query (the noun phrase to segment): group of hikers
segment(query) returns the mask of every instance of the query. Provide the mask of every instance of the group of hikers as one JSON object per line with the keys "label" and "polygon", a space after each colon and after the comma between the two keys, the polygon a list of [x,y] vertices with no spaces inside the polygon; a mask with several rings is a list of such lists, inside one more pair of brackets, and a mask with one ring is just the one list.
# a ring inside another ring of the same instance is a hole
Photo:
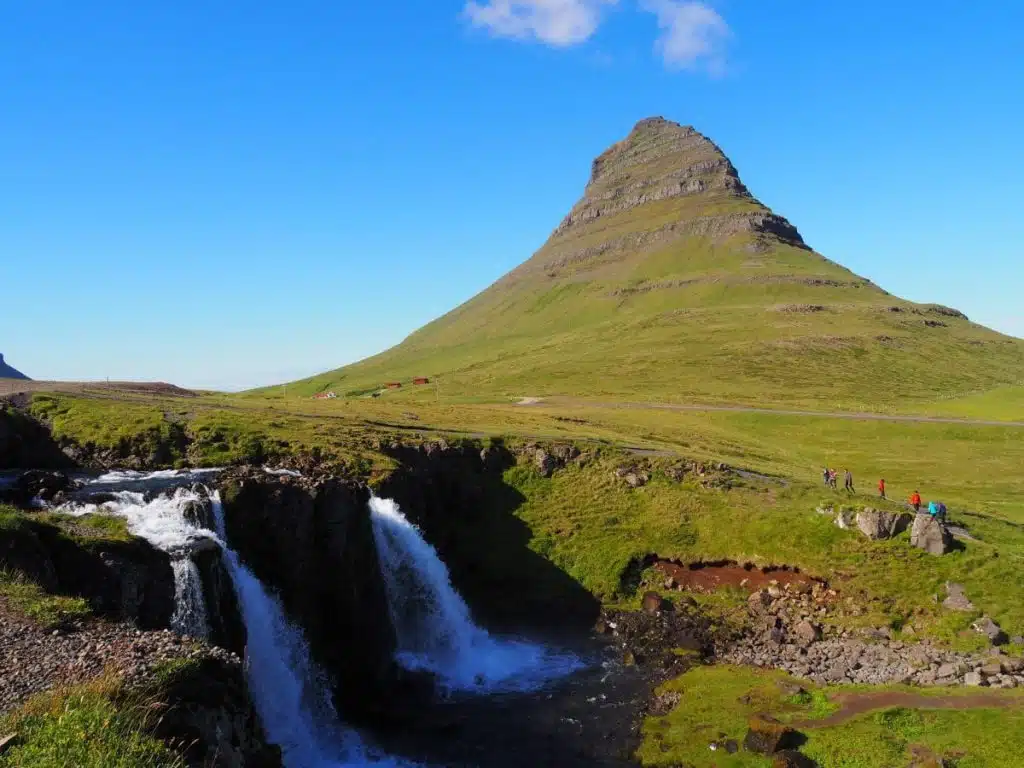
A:
{"label": "group of hikers", "polygon": [[[947,509],[945,504],[940,501],[930,501],[927,506],[928,513],[934,518],[941,520],[945,520]],[[822,474],[824,484],[833,490],[837,490],[837,470],[825,467]],[[851,495],[855,493],[854,482],[852,472],[848,469],[843,470],[844,478],[844,489]],[[916,513],[920,513],[923,503],[919,492],[915,490],[908,500]],[[887,499],[886,490],[886,482],[884,478],[878,481],[878,491],[880,499]]]}

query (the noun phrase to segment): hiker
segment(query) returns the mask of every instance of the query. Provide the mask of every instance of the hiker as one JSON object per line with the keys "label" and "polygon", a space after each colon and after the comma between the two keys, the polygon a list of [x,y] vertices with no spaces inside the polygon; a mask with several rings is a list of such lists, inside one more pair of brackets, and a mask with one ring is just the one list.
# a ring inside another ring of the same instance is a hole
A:
{"label": "hiker", "polygon": [[928,507],[928,513],[933,519],[937,517],[938,513],[938,503],[934,500],[929,502]]}
{"label": "hiker", "polygon": [[824,484],[828,487],[830,484],[830,474],[829,470],[826,466],[824,469],[823,467],[823,472],[822,476]]}
{"label": "hiker", "polygon": [[911,496],[909,500],[910,504],[914,508],[915,512],[919,512],[922,504],[922,500],[919,492],[915,490]]}
{"label": "hiker", "polygon": [[886,486],[884,478],[879,480],[878,488],[880,499],[886,499]]}
{"label": "hiker", "polygon": [[855,493],[853,482],[853,477],[852,472],[846,468],[844,478],[844,487],[847,492],[852,494]]}
{"label": "hiker", "polygon": [[837,490],[837,472],[833,469],[829,469],[829,485],[833,490]]}
{"label": "hiker", "polygon": [[945,504],[940,501],[936,502],[937,510],[935,517],[940,521],[945,522],[947,509]]}

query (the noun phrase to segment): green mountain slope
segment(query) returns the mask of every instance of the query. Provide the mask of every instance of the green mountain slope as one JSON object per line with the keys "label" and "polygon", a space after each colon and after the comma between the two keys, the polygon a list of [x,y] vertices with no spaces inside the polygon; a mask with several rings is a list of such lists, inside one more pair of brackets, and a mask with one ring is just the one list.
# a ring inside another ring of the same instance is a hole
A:
{"label": "green mountain slope", "polygon": [[403,343],[374,357],[297,383],[295,392],[357,393],[417,376],[440,377],[445,396],[483,398],[556,394],[629,400],[799,404],[840,408],[876,408],[962,395],[1024,380],[1024,343],[971,323],[954,310],[905,302],[809,249],[791,223],[771,212],[747,191],[729,160],[710,140],[688,127],[655,117],[638,123],[629,135],[596,158],[585,194],[538,252],[476,297],[412,334]]}

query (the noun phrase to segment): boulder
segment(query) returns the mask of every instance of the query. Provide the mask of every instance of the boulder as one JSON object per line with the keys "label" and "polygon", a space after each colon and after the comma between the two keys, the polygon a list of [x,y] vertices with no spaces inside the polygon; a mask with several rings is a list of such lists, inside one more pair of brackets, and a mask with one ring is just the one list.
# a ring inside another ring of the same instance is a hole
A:
{"label": "boulder", "polygon": [[913,519],[913,515],[906,513],[896,513],[865,507],[856,517],[857,528],[867,537],[873,540],[890,539],[906,530],[910,525]]}
{"label": "boulder", "polygon": [[972,623],[972,627],[975,631],[986,636],[993,645],[1001,645],[1006,643],[1008,638],[999,625],[990,618],[986,616]]}
{"label": "boulder", "polygon": [[759,714],[751,717],[748,722],[748,730],[743,742],[744,748],[748,751],[764,755],[772,755],[784,749],[792,739],[795,733],[792,728],[767,715]]}
{"label": "boulder", "polygon": [[840,509],[835,518],[835,525],[844,530],[852,529],[856,523],[856,514],[853,510],[845,509]]}
{"label": "boulder", "polygon": [[534,455],[534,463],[537,470],[543,477],[551,477],[559,465],[558,460],[555,456],[542,449],[538,449]]}
{"label": "boulder", "polygon": [[748,606],[753,613],[761,613],[771,605],[772,599],[767,590],[762,589],[752,593],[748,599]]}
{"label": "boulder", "polygon": [[822,635],[820,628],[809,621],[804,620],[796,625],[793,632],[800,644],[806,646],[810,645],[820,640]]}
{"label": "boulder", "polygon": [[46,501],[52,500],[57,494],[69,490],[73,485],[71,480],[64,472],[58,471],[30,470],[20,475],[15,485],[19,495],[26,499],[40,498]]}
{"label": "boulder", "polygon": [[953,538],[943,522],[926,513],[920,513],[915,516],[911,532],[911,544],[933,555],[942,555],[947,553],[952,549]]}
{"label": "boulder", "polygon": [[970,672],[965,675],[964,684],[968,686],[981,686],[986,685],[986,681],[980,672]]}
{"label": "boulder", "polygon": [[628,472],[624,477],[626,484],[633,489],[645,486],[649,479],[649,475],[644,472]]}
{"label": "boulder", "polygon": [[642,607],[643,611],[649,614],[655,614],[659,613],[665,609],[665,601],[657,592],[649,591],[644,594],[642,600]]}
{"label": "boulder", "polygon": [[951,582],[947,582],[945,586],[947,593],[947,597],[943,602],[943,606],[950,610],[965,612],[974,612],[976,609],[973,603],[966,597],[964,585]]}

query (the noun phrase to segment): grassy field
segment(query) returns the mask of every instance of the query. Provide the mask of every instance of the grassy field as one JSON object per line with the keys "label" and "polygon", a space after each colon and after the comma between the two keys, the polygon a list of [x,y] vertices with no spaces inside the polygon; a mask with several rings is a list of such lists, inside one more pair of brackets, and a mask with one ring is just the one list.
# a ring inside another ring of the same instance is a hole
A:
{"label": "grassy field", "polygon": [[732,739],[742,744],[750,716],[767,713],[785,722],[801,722],[799,730],[807,739],[800,751],[828,768],[886,768],[911,764],[916,756],[951,759],[958,768],[1011,768],[1018,765],[1024,745],[1024,698],[1019,691],[989,692],[990,705],[965,709],[929,707],[927,701],[945,699],[947,706],[959,698],[978,693],[963,689],[921,689],[898,686],[873,687],[871,692],[910,695],[921,701],[913,707],[882,706],[835,725],[814,725],[840,710],[838,698],[864,692],[858,686],[834,686],[822,690],[777,672],[724,666],[698,667],[662,688],[662,693],[679,693],[679,702],[667,716],[648,718],[639,755],[644,766],[688,765],[697,768],[769,768],[772,760],[742,750],[730,755],[722,748],[712,751],[708,745]]}
{"label": "grassy field", "polygon": [[88,684],[50,692],[37,696],[22,708],[0,720],[0,732],[18,734],[15,745],[0,755],[0,766],[12,768],[138,768],[179,768],[185,765],[184,760],[164,743],[150,735],[156,716],[151,705],[156,701],[155,695],[147,693],[124,694],[116,680],[103,678]]}

